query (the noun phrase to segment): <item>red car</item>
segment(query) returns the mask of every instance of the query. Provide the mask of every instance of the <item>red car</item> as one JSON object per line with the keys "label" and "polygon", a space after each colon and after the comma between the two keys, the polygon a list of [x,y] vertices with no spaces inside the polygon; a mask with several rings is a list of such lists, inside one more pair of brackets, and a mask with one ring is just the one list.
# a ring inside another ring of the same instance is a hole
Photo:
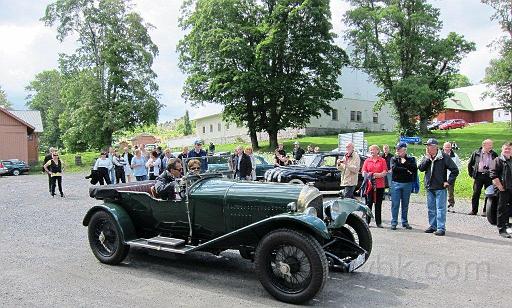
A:
{"label": "red car", "polygon": [[464,128],[467,124],[467,123],[465,120],[461,119],[451,119],[453,120],[449,120],[439,126],[440,131],[441,130],[444,130],[460,128]]}

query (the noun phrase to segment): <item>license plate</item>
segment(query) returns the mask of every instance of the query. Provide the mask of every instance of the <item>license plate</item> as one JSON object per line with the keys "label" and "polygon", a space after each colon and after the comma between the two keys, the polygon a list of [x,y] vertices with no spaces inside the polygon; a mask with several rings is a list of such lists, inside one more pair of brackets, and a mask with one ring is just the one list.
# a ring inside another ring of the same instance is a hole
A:
{"label": "license plate", "polygon": [[350,262],[349,267],[349,272],[351,272],[355,270],[361,266],[365,261],[365,254],[360,254],[356,259]]}

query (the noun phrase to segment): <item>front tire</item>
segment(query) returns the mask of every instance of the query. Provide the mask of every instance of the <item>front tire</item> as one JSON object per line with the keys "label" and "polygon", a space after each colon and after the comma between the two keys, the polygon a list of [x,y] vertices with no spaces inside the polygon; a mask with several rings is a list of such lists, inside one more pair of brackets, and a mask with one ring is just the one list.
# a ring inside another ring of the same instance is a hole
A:
{"label": "front tire", "polygon": [[486,214],[488,222],[492,225],[497,225],[497,209],[498,197],[494,196],[490,197],[486,197],[486,205],[487,206],[486,210]]}
{"label": "front tire", "polygon": [[289,229],[278,229],[267,234],[260,242],[256,250],[255,259],[255,264],[257,275],[263,287],[274,297],[279,300],[284,302],[297,304],[305,302],[313,298],[317,293],[321,291],[327,278],[328,270],[328,263],[324,252],[318,241],[308,234]]}
{"label": "front tire", "polygon": [[88,232],[89,243],[92,251],[96,258],[102,263],[114,265],[121,263],[126,257],[129,251],[129,246],[122,242],[120,229],[112,217],[106,211],[99,211],[94,213],[89,223]]}
{"label": "front tire", "polygon": [[20,170],[18,169],[14,169],[12,172],[13,175],[15,176],[19,176],[20,174]]}
{"label": "front tire", "polygon": [[341,237],[354,242],[367,251],[369,257],[370,253],[371,255],[373,241],[371,233],[368,225],[364,219],[352,212],[347,218],[345,226],[339,229],[333,230],[333,235]]}

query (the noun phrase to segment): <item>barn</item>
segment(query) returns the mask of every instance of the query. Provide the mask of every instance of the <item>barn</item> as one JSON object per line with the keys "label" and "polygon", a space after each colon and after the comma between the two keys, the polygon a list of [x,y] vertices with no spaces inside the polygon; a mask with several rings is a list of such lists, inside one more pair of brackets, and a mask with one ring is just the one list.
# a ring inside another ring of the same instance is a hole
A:
{"label": "barn", "polygon": [[41,118],[39,111],[14,111],[5,109],[0,107],[0,159],[19,159],[27,162],[30,164],[34,164],[38,162],[39,142],[40,134],[43,132]]}
{"label": "barn", "polygon": [[510,111],[504,109],[496,99],[485,95],[488,89],[486,84],[480,84],[466,87],[458,88],[452,90],[453,96],[445,101],[445,110],[436,117],[438,121],[454,119],[464,119],[467,123],[484,122],[511,122],[511,115]]}

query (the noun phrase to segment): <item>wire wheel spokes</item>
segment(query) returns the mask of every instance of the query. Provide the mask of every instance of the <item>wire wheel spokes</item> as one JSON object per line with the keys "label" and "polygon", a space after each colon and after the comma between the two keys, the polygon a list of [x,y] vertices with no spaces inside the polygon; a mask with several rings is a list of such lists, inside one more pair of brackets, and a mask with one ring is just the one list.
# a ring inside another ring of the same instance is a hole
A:
{"label": "wire wheel spokes", "polygon": [[306,254],[298,247],[290,245],[280,245],[273,250],[270,262],[270,271],[273,285],[282,291],[288,293],[298,293],[304,290],[309,285],[311,278],[311,262]]}
{"label": "wire wheel spokes", "polygon": [[94,231],[94,244],[97,250],[102,256],[109,257],[113,255],[117,251],[118,245],[118,236],[117,231],[113,223],[108,219],[101,219],[96,225]]}

